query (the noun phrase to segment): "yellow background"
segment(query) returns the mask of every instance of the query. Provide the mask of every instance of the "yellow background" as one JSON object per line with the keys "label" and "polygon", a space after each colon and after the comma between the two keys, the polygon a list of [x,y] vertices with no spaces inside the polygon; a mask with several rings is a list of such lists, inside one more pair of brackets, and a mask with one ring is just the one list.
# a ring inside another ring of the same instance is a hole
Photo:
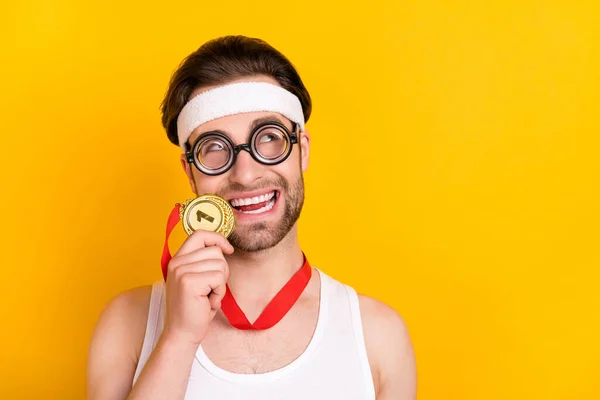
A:
{"label": "yellow background", "polygon": [[235,33],[263,38],[292,58],[314,99],[314,113],[308,125],[313,141],[311,165],[307,174],[307,200],[301,221],[301,242],[312,263],[333,276],[393,305],[406,319],[417,353],[420,399],[600,399],[600,258],[598,254],[599,199],[600,9],[596,1],[431,1],[303,2],[84,2],[75,0],[12,2],[1,7],[1,203],[0,394],[1,399],[83,399],[86,352],[93,326],[104,304],[119,291],[160,279],[159,260],[166,218],[173,204],[191,196],[178,161],[178,149],[169,143],[160,125],[158,108],[171,74],[182,58],[212,37]]}

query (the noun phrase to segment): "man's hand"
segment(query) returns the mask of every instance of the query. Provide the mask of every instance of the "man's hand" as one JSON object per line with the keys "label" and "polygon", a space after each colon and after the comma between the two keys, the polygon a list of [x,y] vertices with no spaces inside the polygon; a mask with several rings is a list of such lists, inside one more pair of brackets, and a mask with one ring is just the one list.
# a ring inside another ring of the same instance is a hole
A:
{"label": "man's hand", "polygon": [[187,238],[179,250],[169,262],[166,286],[166,317],[163,335],[170,340],[182,340],[188,343],[198,346],[205,336],[209,325],[216,313],[220,308],[222,299],[225,294],[229,270],[224,254],[232,254],[234,250],[230,243],[222,235],[212,232],[197,230]]}

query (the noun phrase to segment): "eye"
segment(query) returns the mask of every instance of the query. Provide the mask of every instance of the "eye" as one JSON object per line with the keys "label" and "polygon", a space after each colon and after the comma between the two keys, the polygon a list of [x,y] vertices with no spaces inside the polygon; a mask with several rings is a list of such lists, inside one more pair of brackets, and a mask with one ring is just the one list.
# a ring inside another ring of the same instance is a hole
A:
{"label": "eye", "polygon": [[288,146],[288,142],[286,134],[276,127],[268,127],[261,131],[255,139],[255,151],[263,158],[270,160],[274,160],[276,159],[286,152]]}
{"label": "eye", "polygon": [[275,133],[272,133],[268,132],[261,135],[261,137],[259,139],[259,143],[266,143],[271,142],[277,140],[281,140],[281,136]]}
{"label": "eye", "polygon": [[206,153],[219,151],[223,151],[224,147],[223,143],[212,141],[214,142],[210,142],[203,146],[203,152]]}
{"label": "eye", "polygon": [[210,136],[203,139],[203,140],[199,145],[198,151],[196,155],[198,162],[208,169],[217,169],[222,167],[227,164],[231,157],[231,149],[227,142],[219,137]]}
{"label": "eye", "polygon": [[276,142],[285,141],[285,134],[283,131],[276,127],[269,126],[264,128],[260,131],[255,139],[255,143],[258,145],[271,143]]}
{"label": "eye", "polygon": [[201,156],[205,156],[212,153],[212,154],[227,151],[228,147],[224,141],[220,138],[210,137],[206,137],[200,144],[198,150],[198,154]]}

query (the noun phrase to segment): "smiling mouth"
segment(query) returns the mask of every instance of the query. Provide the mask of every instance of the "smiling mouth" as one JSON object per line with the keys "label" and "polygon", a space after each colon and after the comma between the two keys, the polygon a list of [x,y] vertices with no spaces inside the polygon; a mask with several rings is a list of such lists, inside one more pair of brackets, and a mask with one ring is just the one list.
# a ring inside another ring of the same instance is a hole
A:
{"label": "smiling mouth", "polygon": [[272,192],[264,194],[260,196],[245,198],[239,198],[231,199],[229,202],[234,209],[239,212],[245,214],[258,214],[266,212],[272,209],[276,203],[277,197],[277,191],[272,191]]}

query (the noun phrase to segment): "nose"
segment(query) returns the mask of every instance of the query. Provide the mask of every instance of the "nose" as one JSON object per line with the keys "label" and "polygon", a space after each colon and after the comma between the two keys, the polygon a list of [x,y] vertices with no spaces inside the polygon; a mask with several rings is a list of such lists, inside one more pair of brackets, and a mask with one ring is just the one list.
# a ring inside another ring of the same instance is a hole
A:
{"label": "nose", "polygon": [[252,158],[251,154],[247,151],[242,150],[237,155],[235,162],[228,173],[230,173],[229,180],[233,183],[238,183],[244,186],[251,186],[255,181],[260,180],[263,176],[264,170],[264,166]]}

